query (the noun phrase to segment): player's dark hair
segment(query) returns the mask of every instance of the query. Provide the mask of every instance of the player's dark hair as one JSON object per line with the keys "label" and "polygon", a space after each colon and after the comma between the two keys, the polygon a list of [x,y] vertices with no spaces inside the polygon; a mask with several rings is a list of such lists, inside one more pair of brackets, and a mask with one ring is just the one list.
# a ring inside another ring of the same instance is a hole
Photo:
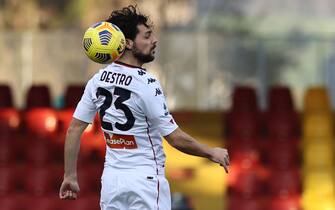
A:
{"label": "player's dark hair", "polygon": [[113,11],[106,21],[111,23],[114,24],[119,27],[125,36],[125,38],[129,39],[134,40],[138,32],[139,32],[137,26],[139,25],[143,25],[147,27],[151,27],[153,25],[152,24],[148,22],[150,21],[148,16],[142,14],[137,10],[137,6],[131,5],[128,6],[123,8],[122,9]]}

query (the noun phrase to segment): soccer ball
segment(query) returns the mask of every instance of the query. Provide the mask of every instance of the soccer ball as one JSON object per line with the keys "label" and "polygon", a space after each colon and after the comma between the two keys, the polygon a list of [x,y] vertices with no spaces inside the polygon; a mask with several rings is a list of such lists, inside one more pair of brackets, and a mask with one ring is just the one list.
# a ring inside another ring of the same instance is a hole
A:
{"label": "soccer ball", "polygon": [[121,56],[125,48],[125,39],[124,35],[120,29],[115,25],[111,23],[107,22],[98,22],[86,30],[83,39],[83,45],[86,55],[92,60],[98,63],[105,64],[113,62]]}

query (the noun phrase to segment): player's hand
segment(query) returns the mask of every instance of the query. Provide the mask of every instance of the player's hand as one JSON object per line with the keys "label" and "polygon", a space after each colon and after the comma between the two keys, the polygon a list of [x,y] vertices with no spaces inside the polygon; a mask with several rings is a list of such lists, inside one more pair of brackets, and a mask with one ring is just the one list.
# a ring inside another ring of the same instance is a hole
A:
{"label": "player's hand", "polygon": [[62,183],[60,188],[59,195],[60,199],[71,200],[75,200],[77,197],[78,192],[80,191],[79,186],[77,180],[78,179],[70,179],[64,178],[64,179]]}
{"label": "player's hand", "polygon": [[229,159],[229,157],[227,149],[217,147],[212,149],[211,154],[210,160],[212,160],[214,162],[218,163],[222,166],[223,166],[227,174],[228,172],[228,168],[230,164]]}

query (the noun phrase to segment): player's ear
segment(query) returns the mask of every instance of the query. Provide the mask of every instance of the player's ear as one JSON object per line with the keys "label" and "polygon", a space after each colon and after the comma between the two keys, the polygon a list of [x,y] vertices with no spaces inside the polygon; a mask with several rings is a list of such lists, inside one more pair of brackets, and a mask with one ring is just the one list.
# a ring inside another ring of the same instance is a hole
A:
{"label": "player's ear", "polygon": [[126,39],[126,49],[128,50],[132,50],[134,43],[134,41],[130,39]]}

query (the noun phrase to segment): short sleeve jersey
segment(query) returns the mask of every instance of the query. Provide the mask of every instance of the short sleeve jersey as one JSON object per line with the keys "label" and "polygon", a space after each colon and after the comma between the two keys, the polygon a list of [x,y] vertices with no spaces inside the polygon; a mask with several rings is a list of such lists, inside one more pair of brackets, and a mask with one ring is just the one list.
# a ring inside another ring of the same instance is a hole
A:
{"label": "short sleeve jersey", "polygon": [[150,173],[159,173],[160,169],[164,168],[165,156],[162,145],[162,137],[170,134],[178,127],[168,110],[164,94],[159,81],[144,69],[132,66],[119,62],[115,62],[101,70],[90,79],[87,84],[83,95],[74,113],[74,118],[89,123],[93,121],[97,111],[99,112],[102,127],[107,145],[105,167],[109,167],[119,169],[135,169]]}

